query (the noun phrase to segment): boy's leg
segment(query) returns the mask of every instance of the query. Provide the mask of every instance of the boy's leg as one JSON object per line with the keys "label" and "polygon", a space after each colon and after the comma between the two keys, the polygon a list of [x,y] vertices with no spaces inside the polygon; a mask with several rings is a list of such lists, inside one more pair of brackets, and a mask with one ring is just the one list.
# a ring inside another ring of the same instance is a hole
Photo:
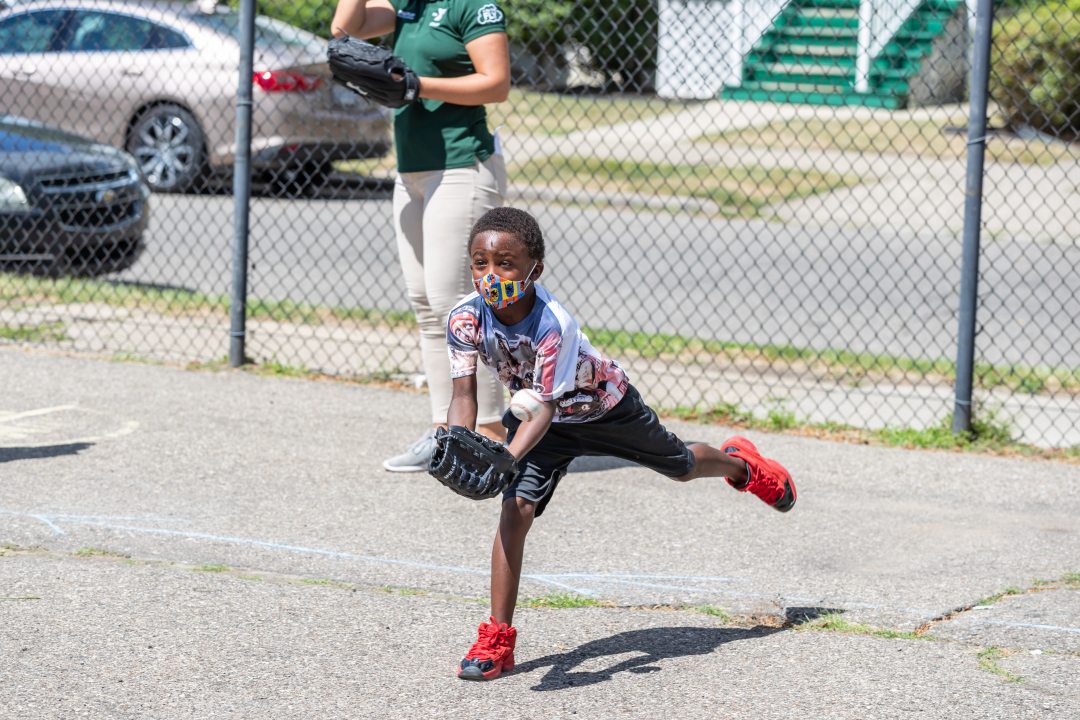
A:
{"label": "boy's leg", "polygon": [[763,457],[752,442],[740,436],[732,436],[719,449],[704,443],[693,443],[687,446],[695,458],[695,465],[687,474],[674,477],[676,481],[687,481],[700,477],[724,477],[732,487],[741,491],[750,492],[778,511],[787,512],[794,506],[797,497],[795,484],[787,470],[776,460]]}
{"label": "boy's leg", "polygon": [[730,438],[719,449],[704,443],[686,444],[662,425],[654,411],[647,405],[633,386],[628,384],[623,398],[616,407],[597,420],[575,425],[571,428],[577,437],[579,454],[610,455],[630,460],[678,481],[687,481],[701,477],[724,477],[737,490],[750,492],[772,507],[783,512],[790,510],[796,499],[795,486],[789,473],[777,461],[762,457],[750,440],[737,436]]}
{"label": "boy's leg", "polygon": [[491,617],[479,627],[478,638],[459,664],[457,673],[459,678],[467,680],[489,680],[513,669],[517,630],[511,625],[520,581],[525,539],[534,517],[535,504],[514,496],[503,500],[502,513],[491,554]]}
{"label": "boy's leg", "polygon": [[[558,442],[555,433],[550,432],[519,463],[520,472],[514,482],[504,491],[499,525],[491,551],[491,618],[479,627],[478,638],[459,664],[458,677],[467,680],[490,680],[513,668],[517,630],[512,625],[522,571],[525,541],[534,519],[542,514],[572,458]],[[504,419],[511,441],[520,422],[508,414]]]}
{"label": "boy's leg", "polygon": [[512,497],[503,501],[499,527],[493,544],[491,556],[491,613],[497,623],[513,624],[513,616],[516,605],[523,561],[523,553],[526,536],[534,520],[535,504],[519,497]]}

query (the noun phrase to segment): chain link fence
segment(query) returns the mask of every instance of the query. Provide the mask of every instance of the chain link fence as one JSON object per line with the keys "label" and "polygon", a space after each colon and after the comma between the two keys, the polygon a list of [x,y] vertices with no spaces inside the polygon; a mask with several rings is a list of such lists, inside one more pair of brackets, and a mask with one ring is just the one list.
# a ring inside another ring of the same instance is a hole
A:
{"label": "chain link fence", "polygon": [[[579,317],[593,343],[622,362],[650,402],[662,408],[723,418],[875,429],[948,427],[954,401],[973,7],[949,0],[504,0],[515,84],[508,101],[488,108],[505,150],[510,182],[508,201],[537,215],[549,243],[545,284]],[[231,189],[239,57],[238,12],[226,6],[64,0],[9,2],[0,26],[0,340],[128,357],[214,365],[227,357],[234,209]],[[267,1],[257,3],[246,351],[256,363],[360,379],[416,379],[420,365],[417,339],[394,248],[390,195],[394,174],[391,116],[330,83],[324,60],[332,3]],[[1080,5],[1076,0],[996,5],[982,211],[975,378],[976,418],[1027,444],[1080,447]]]}

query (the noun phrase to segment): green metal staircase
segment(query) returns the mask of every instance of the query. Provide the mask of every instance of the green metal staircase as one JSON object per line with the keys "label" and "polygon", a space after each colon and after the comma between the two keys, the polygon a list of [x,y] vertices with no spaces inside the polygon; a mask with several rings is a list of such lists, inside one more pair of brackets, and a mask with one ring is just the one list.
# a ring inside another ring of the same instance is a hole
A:
{"label": "green metal staircase", "polygon": [[784,9],[745,59],[741,84],[727,86],[720,92],[723,99],[825,105],[857,105],[900,109],[908,103],[909,83],[930,53],[934,39],[945,30],[946,23],[960,6],[959,0],[923,0],[871,65],[868,92],[860,93],[855,90],[859,0],[793,0]]}

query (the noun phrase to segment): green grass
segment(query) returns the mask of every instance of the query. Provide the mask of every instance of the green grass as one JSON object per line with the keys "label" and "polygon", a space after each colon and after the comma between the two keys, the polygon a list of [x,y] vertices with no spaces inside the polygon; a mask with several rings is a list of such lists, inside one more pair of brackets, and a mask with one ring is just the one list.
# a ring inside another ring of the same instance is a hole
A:
{"label": "green grass", "polygon": [[0,340],[6,340],[16,342],[30,342],[34,343],[55,342],[61,342],[71,339],[67,336],[65,323],[60,322],[51,322],[34,325],[24,326],[0,326]]}
{"label": "green grass", "polygon": [[922,429],[904,428],[866,429],[835,422],[813,423],[797,418],[794,414],[779,408],[770,409],[764,418],[729,402],[711,406],[680,406],[659,409],[662,415],[686,421],[773,432],[794,432],[815,437],[859,443],[897,447],[986,453],[1070,462],[1080,461],[1080,447],[1050,449],[1024,444],[1012,439],[1012,430],[991,411],[977,411],[971,434],[954,434],[951,429],[952,420],[950,415],[937,425]]}
{"label": "green grass", "polygon": [[1074,572],[1072,573],[1066,573],[1061,579],[1062,583],[1072,589],[1080,589],[1080,572]]}
{"label": "green grass", "polygon": [[231,569],[228,565],[222,564],[205,564],[192,568],[195,572],[222,573],[231,571]]}
{"label": "green grass", "polygon": [[974,603],[972,607],[981,607],[994,605],[1005,597],[1023,594],[1025,590],[1015,587],[1009,587],[1002,591],[993,595],[981,599]]}
{"label": "green grass", "polygon": [[[955,161],[965,158],[967,145],[966,125],[960,117],[953,121],[924,121],[897,119],[834,119],[790,118],[768,124],[701,136],[695,141],[703,143],[778,149],[796,153],[811,150],[840,151],[874,155],[908,155]],[[986,144],[987,161],[1047,166],[1060,161],[1080,159],[1080,145],[1053,144],[991,135]],[[964,132],[947,132],[946,127],[960,124]]]}
{"label": "green grass", "polygon": [[564,93],[548,93],[512,88],[508,100],[488,107],[489,123],[491,128],[503,127],[508,132],[560,136],[579,131],[655,118],[679,112],[695,104],[691,102],[627,95]]}
{"label": "green grass", "polygon": [[[593,344],[616,356],[632,355],[644,358],[667,358],[697,364],[727,360],[764,362],[770,365],[804,363],[814,370],[832,373],[836,377],[855,384],[887,373],[905,380],[914,376],[948,382],[955,380],[955,363],[951,360],[910,358],[826,348],[821,350],[778,344],[754,345],[660,333],[632,332],[593,327],[584,328]],[[136,307],[170,316],[228,315],[229,299],[181,290],[140,287],[102,281],[55,281],[0,273],[0,305],[17,300],[58,304],[99,303],[122,307]],[[413,329],[416,322],[412,312],[363,308],[334,308],[294,302],[250,300],[247,307],[249,318],[309,325],[350,323]],[[1015,366],[1001,367],[980,363],[975,366],[974,381],[979,389],[1005,388],[1024,393],[1059,392],[1080,394],[1080,368],[1060,369]],[[264,364],[268,373],[297,376],[313,374],[303,368],[291,367],[273,360]],[[33,333],[40,340],[67,340],[59,326]]]}
{"label": "green grass", "polygon": [[815,631],[836,632],[846,634],[868,636],[885,639],[926,640],[932,640],[931,636],[918,634],[908,631],[901,631],[885,628],[880,628],[864,624],[849,622],[843,619],[839,613],[830,613],[821,616],[812,621],[797,625],[795,629],[801,631]]}
{"label": "green grass", "polygon": [[[814,369],[835,371],[836,377],[855,384],[886,373],[907,380],[911,375],[952,383],[955,379],[955,361],[946,358],[926,359],[857,352],[834,348],[816,349],[774,344],[756,345],[691,337],[665,333],[636,332],[586,326],[584,330],[594,345],[616,356],[632,355],[644,358],[663,358],[698,361],[702,359],[756,361],[774,365],[778,363],[804,363]],[[974,368],[974,384],[980,389],[1005,388],[1018,392],[1057,392],[1080,393],[1080,369],[1031,368],[1020,366],[999,367],[985,363],[977,363]]]}
{"label": "green grass", "polygon": [[[0,273],[0,305],[20,301],[29,301],[38,304],[67,304],[100,303],[111,306],[133,308],[174,316],[228,316],[231,298],[224,295],[212,295],[180,289],[146,287],[106,281],[74,279],[53,280]],[[416,327],[412,311],[330,307],[286,300],[276,301],[249,299],[247,303],[247,318],[310,325],[336,324],[346,321],[394,327]]]}
{"label": "green grass", "polygon": [[979,668],[983,670],[999,676],[1010,682],[1018,683],[1023,682],[1023,678],[1008,671],[1001,667],[997,662],[1008,654],[1001,649],[996,647],[991,647],[982,650],[977,654],[978,664]]}
{"label": "green grass", "polygon": [[556,608],[561,609],[591,607],[607,607],[611,604],[594,598],[571,594],[549,594],[549,595],[527,598],[521,604],[526,607],[533,608]]}
{"label": "green grass", "polygon": [[732,615],[724,609],[713,605],[701,605],[693,608],[694,611],[711,616],[715,617],[724,622],[728,622],[733,619]]}
{"label": "green grass", "polygon": [[128,558],[129,555],[119,552],[100,548],[90,547],[83,547],[75,551],[74,555],[78,557],[101,557],[124,558]]}
{"label": "green grass", "polygon": [[717,203],[722,215],[733,217],[757,217],[770,205],[862,183],[862,178],[812,170],[805,171],[792,168],[767,168],[759,166],[727,166],[720,168],[713,164],[672,164],[588,157],[552,156],[509,167],[510,178],[517,182],[612,193],[630,193],[648,196],[690,197]]}

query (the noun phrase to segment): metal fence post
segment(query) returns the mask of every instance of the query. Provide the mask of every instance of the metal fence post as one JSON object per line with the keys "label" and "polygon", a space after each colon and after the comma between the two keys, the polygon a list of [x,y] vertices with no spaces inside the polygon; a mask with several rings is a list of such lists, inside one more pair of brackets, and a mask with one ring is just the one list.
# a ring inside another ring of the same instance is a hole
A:
{"label": "metal fence post", "polygon": [[245,362],[246,308],[250,192],[251,173],[250,162],[253,80],[253,57],[255,4],[254,0],[240,0],[240,43],[241,49],[238,91],[236,105],[236,146],[233,183],[235,216],[234,225],[232,292],[230,307],[230,330],[229,363],[230,367],[239,367]]}
{"label": "metal fence post", "polygon": [[965,194],[965,206],[960,294],[955,400],[952,428],[953,433],[970,432],[972,425],[972,405],[977,296],[979,267],[981,217],[987,114],[990,50],[992,37],[993,7],[992,0],[978,0],[976,7],[976,19],[971,82]]}

